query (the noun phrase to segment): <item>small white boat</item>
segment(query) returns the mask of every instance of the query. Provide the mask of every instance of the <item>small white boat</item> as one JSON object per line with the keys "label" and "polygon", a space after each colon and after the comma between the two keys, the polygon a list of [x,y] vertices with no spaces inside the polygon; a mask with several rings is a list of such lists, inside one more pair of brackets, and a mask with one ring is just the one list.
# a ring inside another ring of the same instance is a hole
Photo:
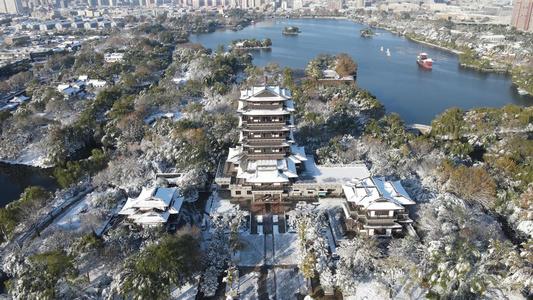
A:
{"label": "small white boat", "polygon": [[383,52],[383,47],[381,47],[380,52]]}
{"label": "small white boat", "polygon": [[390,53],[389,48],[387,48],[386,54],[389,58],[391,54]]}

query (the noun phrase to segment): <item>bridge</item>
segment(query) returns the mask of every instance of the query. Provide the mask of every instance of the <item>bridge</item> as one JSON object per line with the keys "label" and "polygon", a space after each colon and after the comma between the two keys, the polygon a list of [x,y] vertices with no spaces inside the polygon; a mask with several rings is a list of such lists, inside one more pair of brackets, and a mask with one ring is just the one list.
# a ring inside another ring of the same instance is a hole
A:
{"label": "bridge", "polygon": [[425,134],[430,132],[432,128],[431,126],[422,124],[407,124],[403,126],[408,130],[418,130],[422,133]]}

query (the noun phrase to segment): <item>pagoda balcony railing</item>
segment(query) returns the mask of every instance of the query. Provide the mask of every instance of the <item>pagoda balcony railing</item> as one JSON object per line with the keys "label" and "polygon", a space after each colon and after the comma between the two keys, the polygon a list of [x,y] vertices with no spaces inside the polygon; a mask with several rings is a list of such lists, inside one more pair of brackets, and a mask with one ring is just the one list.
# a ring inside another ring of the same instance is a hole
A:
{"label": "pagoda balcony railing", "polygon": [[250,124],[251,125],[270,124],[291,125],[289,119],[280,119],[276,120],[266,119],[262,119],[257,121],[253,120],[247,120],[243,119],[242,122],[243,126],[245,123],[246,125]]}
{"label": "pagoda balcony railing", "polygon": [[357,217],[362,218],[369,220],[383,220],[387,219],[392,220],[403,219],[407,218],[404,216],[409,213],[402,211],[395,211],[394,215],[392,217],[391,215],[387,214],[382,215],[376,214],[372,216],[370,215],[369,211],[364,210],[357,207],[356,206],[356,205],[352,203],[348,203],[349,210],[352,215],[356,215]]}
{"label": "pagoda balcony railing", "polygon": [[264,184],[260,186],[253,185],[252,187],[252,191],[256,190],[259,191],[270,190],[274,190],[279,191],[284,189],[284,186],[282,185],[276,185],[270,184],[264,185]]}
{"label": "pagoda balcony railing", "polygon": [[391,216],[387,215],[377,215],[371,216],[367,214],[367,216],[366,214],[367,219],[371,220],[376,219],[392,219],[396,220],[397,218],[397,216],[395,215]]}
{"label": "pagoda balcony railing", "polygon": [[284,104],[278,104],[274,105],[270,104],[265,104],[261,105],[248,105],[246,106],[241,110],[245,111],[249,111],[255,109],[278,109],[284,106],[282,105]]}
{"label": "pagoda balcony railing", "polygon": [[277,151],[279,152],[272,151],[268,151],[258,152],[250,151],[249,150],[248,155],[276,155],[285,156],[287,154],[288,150],[286,151]]}
{"label": "pagoda balcony railing", "polygon": [[269,134],[262,136],[248,136],[244,135],[244,138],[250,140],[264,140],[266,139],[271,140],[287,140],[289,139],[289,135],[282,135],[276,136]]}

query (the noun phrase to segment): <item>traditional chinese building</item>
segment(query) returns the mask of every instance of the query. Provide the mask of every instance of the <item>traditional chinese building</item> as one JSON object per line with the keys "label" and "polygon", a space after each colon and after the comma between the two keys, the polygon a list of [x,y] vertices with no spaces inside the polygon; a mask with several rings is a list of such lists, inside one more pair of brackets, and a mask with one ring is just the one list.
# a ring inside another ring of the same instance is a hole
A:
{"label": "traditional chinese building", "polygon": [[216,181],[223,189],[230,189],[232,198],[248,198],[255,202],[268,201],[281,201],[289,197],[291,186],[298,178],[298,171],[302,163],[307,160],[304,149],[295,143],[293,134],[294,122],[293,115],[294,105],[289,91],[276,86],[257,86],[242,91],[238,106],[240,138],[237,147],[229,149],[228,159],[220,166]]}
{"label": "traditional chinese building", "polygon": [[182,205],[184,201],[184,197],[179,197],[180,191],[175,188],[153,187],[149,189],[143,188],[141,194],[136,198],[129,198],[119,213],[119,215],[126,215],[129,221],[135,224],[143,226],[150,226],[161,225],[167,223],[171,215],[179,214]]}
{"label": "traditional chinese building", "polygon": [[343,205],[348,228],[359,234],[389,236],[394,232],[399,232],[403,230],[403,226],[412,223],[406,206],[414,205],[415,203],[409,196],[399,181],[393,182],[380,178],[370,176],[363,178],[356,178],[342,186],[346,197],[346,201]]}

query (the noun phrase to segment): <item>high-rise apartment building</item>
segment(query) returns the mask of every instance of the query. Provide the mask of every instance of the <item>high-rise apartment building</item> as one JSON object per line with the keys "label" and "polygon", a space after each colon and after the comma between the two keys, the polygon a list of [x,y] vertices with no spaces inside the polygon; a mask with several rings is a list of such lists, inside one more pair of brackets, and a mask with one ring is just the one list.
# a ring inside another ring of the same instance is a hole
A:
{"label": "high-rise apartment building", "polygon": [[0,13],[14,14],[18,14],[23,12],[23,8],[21,0],[0,0]]}
{"label": "high-rise apartment building", "polygon": [[528,31],[533,31],[533,22],[532,18],[533,16],[532,12],[533,8],[533,0],[515,0],[514,5],[513,12],[511,22],[511,26],[521,30]]}

